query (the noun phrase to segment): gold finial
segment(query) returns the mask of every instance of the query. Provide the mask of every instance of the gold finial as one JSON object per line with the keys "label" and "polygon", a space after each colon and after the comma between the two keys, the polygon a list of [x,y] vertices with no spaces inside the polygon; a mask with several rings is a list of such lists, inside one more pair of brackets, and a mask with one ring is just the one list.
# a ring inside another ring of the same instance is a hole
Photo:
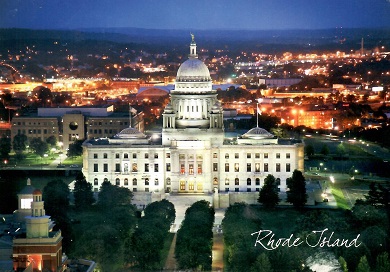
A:
{"label": "gold finial", "polygon": [[192,33],[190,33],[192,40],[192,42],[195,42],[194,38],[194,34]]}

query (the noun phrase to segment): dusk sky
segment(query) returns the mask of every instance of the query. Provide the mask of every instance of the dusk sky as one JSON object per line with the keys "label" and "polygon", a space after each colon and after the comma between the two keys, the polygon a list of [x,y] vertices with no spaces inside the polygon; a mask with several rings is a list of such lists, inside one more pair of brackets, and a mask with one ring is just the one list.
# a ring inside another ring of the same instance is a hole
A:
{"label": "dusk sky", "polygon": [[22,28],[51,29],[69,29],[99,27],[132,27],[158,29],[319,29],[341,27],[345,28],[374,27],[390,27],[390,0],[249,0],[99,0],[0,0],[0,28],[7,28],[13,27]]}

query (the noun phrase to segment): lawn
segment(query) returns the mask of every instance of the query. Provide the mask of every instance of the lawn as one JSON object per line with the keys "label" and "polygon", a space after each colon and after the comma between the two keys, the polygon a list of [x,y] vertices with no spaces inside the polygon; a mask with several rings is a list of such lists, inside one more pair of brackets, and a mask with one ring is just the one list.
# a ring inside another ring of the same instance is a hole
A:
{"label": "lawn", "polygon": [[331,184],[331,191],[337,203],[337,206],[342,209],[349,209],[351,208],[344,196],[343,192],[342,192],[341,188],[339,188],[333,185],[333,187]]}

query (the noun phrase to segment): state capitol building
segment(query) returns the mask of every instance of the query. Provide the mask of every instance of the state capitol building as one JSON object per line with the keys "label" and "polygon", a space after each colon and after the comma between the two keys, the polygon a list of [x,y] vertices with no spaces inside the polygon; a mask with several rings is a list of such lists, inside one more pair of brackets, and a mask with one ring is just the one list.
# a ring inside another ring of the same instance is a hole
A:
{"label": "state capitol building", "polygon": [[276,178],[280,191],[286,191],[286,179],[292,176],[292,172],[296,169],[303,171],[304,165],[304,147],[301,141],[280,139],[260,127],[253,128],[233,141],[226,141],[224,132],[222,104],[217,100],[217,91],[212,89],[212,81],[207,66],[198,58],[196,44],[192,36],[189,58],[178,69],[174,88],[170,93],[170,102],[162,112],[163,125],[159,141],[131,127],[124,129],[113,137],[87,140],[83,145],[83,172],[88,182],[92,183],[94,191],[98,191],[103,181],[109,181],[113,184],[127,188],[134,193],[134,199],[146,203],[163,198],[168,193],[180,195],[201,194],[208,195],[217,194],[225,200],[221,206],[229,206],[230,198],[238,200],[232,196],[241,194],[244,199],[257,199],[259,190],[263,186],[265,177],[270,173]]}

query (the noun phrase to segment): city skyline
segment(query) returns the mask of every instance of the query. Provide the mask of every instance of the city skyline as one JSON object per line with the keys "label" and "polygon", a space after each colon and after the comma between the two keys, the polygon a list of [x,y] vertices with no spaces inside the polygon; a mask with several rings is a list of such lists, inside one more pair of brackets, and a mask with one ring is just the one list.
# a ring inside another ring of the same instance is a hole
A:
{"label": "city skyline", "polygon": [[2,19],[0,23],[1,28],[65,29],[129,27],[152,29],[234,29],[257,30],[306,29],[351,28],[373,28],[390,26],[390,0],[347,0],[343,1],[331,0],[310,1],[306,0],[286,1],[282,0],[270,1],[256,1],[252,0],[238,1],[180,1],[176,0],[158,1],[147,0],[143,1],[110,1],[94,0],[80,1],[70,0],[65,2],[56,0],[52,1],[42,0],[14,1],[4,0],[0,15]]}

